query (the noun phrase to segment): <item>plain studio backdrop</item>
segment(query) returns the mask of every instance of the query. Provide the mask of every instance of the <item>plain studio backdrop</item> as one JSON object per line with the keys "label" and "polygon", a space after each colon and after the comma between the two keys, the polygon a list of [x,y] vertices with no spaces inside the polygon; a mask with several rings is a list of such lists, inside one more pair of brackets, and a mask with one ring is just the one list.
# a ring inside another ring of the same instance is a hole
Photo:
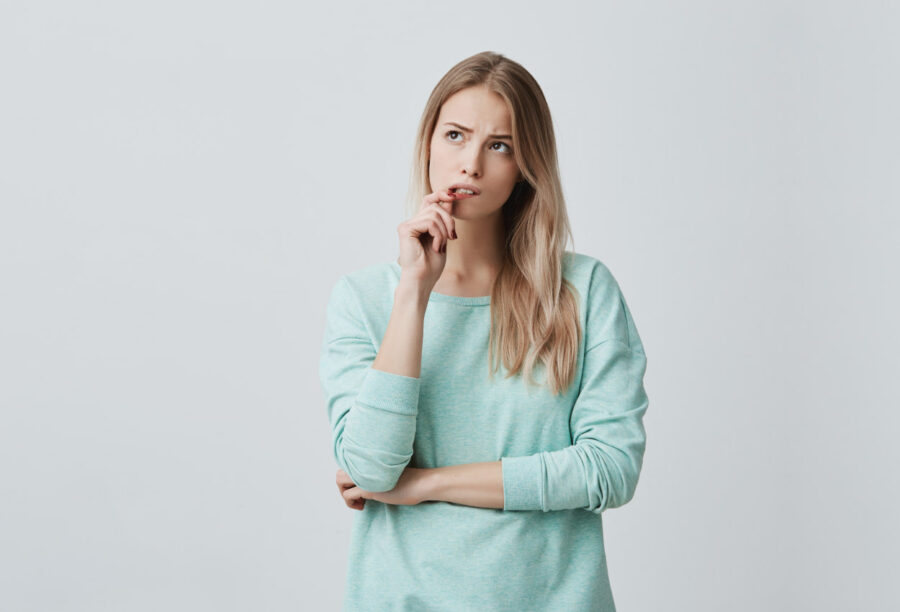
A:
{"label": "plain studio backdrop", "polygon": [[523,64],[541,84],[554,118],[563,182],[577,250],[604,261],[619,280],[645,344],[648,444],[640,484],[631,503],[603,514],[611,584],[620,611],[898,610],[898,479],[900,256],[900,11],[889,2],[831,2],[407,3],[179,2],[5,2],[0,9],[0,498],[0,609],[7,611],[283,611],[340,609],[353,513],[340,499],[318,363],[328,293],[342,273],[395,258],[417,122],[431,88],[453,64],[481,50],[497,51]]}

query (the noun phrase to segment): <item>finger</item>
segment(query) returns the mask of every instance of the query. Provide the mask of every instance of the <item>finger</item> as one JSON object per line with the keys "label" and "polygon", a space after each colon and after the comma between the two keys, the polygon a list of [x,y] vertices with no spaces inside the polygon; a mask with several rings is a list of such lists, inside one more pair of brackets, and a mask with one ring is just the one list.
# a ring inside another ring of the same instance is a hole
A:
{"label": "finger", "polygon": [[356,486],[355,484],[345,472],[340,471],[338,475],[337,482],[336,484],[339,492],[339,494],[343,494],[345,490]]}
{"label": "finger", "polygon": [[426,212],[428,220],[429,233],[434,237],[431,247],[436,253],[440,253],[449,238],[449,235],[442,219],[436,212],[432,206]]}
{"label": "finger", "polygon": [[424,201],[426,206],[433,203],[439,203],[443,202],[452,203],[456,198],[456,194],[446,189],[444,190],[439,190],[425,196]]}
{"label": "finger", "polygon": [[455,231],[455,221],[447,208],[444,208],[441,203],[435,203],[432,207],[443,220],[447,231],[448,239],[456,239],[457,237]]}
{"label": "finger", "polygon": [[435,208],[446,214],[445,219],[445,223],[447,227],[448,234],[452,239],[456,239],[455,226],[455,221],[452,217],[452,208],[453,204],[458,198],[454,192],[447,189],[434,193],[434,198]]}
{"label": "finger", "polygon": [[433,251],[438,252],[442,243],[447,240],[448,236],[443,221],[435,212],[434,207],[429,206],[421,211],[415,216],[398,226],[398,232],[401,236],[405,235],[420,239],[424,233],[432,236],[432,242],[430,246]]}
{"label": "finger", "polygon": [[347,503],[351,505],[357,502],[358,500],[363,499],[362,490],[358,487],[352,487],[347,489],[342,492],[342,496]]}
{"label": "finger", "polygon": [[339,494],[341,494],[342,499],[347,507],[358,510],[362,510],[364,506],[365,498],[361,498],[356,500],[348,500],[343,496],[343,492],[347,489],[351,487],[351,485],[342,485],[338,485]]}
{"label": "finger", "polygon": [[343,492],[348,489],[355,487],[355,484],[346,472],[339,468],[336,473],[336,484],[344,502],[349,508],[357,510],[364,510],[365,498],[361,498],[349,501],[343,496]]}
{"label": "finger", "polygon": [[345,505],[349,508],[357,510],[362,510],[365,502],[365,498],[360,498],[355,500],[348,500],[344,499]]}
{"label": "finger", "polygon": [[365,502],[365,498],[348,499],[342,495],[344,503],[348,507],[352,509],[356,509],[361,510]]}
{"label": "finger", "polygon": [[425,196],[422,209],[426,209],[429,205],[436,204],[437,207],[450,213],[452,210],[452,206],[453,202],[457,201],[457,196],[455,193],[448,190],[440,190]]}

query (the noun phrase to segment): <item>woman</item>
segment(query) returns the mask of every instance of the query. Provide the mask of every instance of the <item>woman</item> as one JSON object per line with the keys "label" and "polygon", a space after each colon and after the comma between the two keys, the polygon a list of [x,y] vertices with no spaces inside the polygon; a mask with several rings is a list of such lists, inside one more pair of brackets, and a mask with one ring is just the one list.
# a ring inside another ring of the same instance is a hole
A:
{"label": "woman", "polygon": [[564,249],[570,229],[561,188],[551,116],[540,86],[522,66],[499,54],[485,51],[458,63],[441,80],[431,94],[419,125],[411,202],[419,207],[399,228],[399,260],[374,264],[340,277],[329,300],[319,371],[333,432],[338,487],[347,505],[356,509],[345,594],[345,610],[562,611],[615,609],[607,572],[601,513],[629,502],[635,492],[646,446],[642,419],[649,403],[642,383],[647,362],[638,333],[616,279],[600,260]]}

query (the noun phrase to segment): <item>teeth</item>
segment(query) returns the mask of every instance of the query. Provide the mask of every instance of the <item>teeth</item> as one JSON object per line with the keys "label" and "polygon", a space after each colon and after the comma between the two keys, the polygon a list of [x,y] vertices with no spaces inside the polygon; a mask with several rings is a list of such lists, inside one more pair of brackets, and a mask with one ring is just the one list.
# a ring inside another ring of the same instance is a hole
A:
{"label": "teeth", "polygon": [[458,188],[454,191],[457,193],[461,193],[474,195],[474,191],[462,188]]}

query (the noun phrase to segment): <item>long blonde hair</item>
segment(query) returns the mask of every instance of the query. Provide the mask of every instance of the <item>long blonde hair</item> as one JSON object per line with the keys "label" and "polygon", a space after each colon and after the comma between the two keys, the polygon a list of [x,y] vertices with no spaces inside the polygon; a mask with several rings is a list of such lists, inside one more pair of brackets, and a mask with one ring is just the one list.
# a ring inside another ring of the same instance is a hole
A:
{"label": "long blonde hair", "polygon": [[574,380],[582,331],[579,323],[577,289],[563,277],[562,269],[568,237],[574,243],[560,181],[554,130],[548,104],[538,83],[524,67],[500,54],[486,51],[463,60],[451,68],[434,87],[424,109],[417,132],[407,205],[407,217],[415,214],[430,189],[428,158],[431,137],[443,103],[456,92],[471,86],[485,86],[502,97],[508,105],[512,123],[513,153],[524,179],[517,184],[502,209],[506,240],[505,258],[491,293],[491,322],[489,346],[489,372],[492,380],[500,357],[508,378],[522,371],[528,384],[532,384],[532,372],[539,362],[546,369],[548,386],[554,394],[563,393]]}

